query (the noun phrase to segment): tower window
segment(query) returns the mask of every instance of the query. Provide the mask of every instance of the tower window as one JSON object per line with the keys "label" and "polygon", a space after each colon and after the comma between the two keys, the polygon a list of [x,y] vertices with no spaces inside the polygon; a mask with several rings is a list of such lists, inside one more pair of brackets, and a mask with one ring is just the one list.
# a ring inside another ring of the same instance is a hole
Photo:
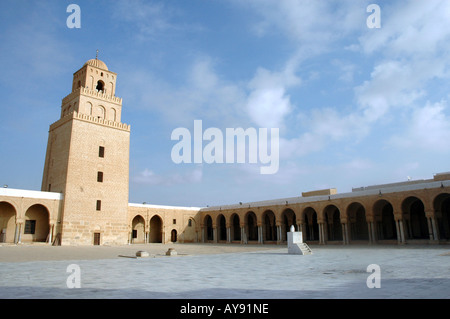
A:
{"label": "tower window", "polygon": [[105,148],[106,147],[100,146],[99,147],[99,157],[104,158]]}
{"label": "tower window", "polygon": [[103,172],[99,171],[98,170],[97,177],[97,182],[103,182]]}
{"label": "tower window", "polygon": [[96,203],[96,209],[97,211],[101,211],[101,200],[97,200]]}
{"label": "tower window", "polygon": [[104,92],[104,87],[105,85],[103,81],[99,80],[97,83],[96,89],[98,92],[102,91],[100,92]]}
{"label": "tower window", "polygon": [[173,219],[173,224],[176,224],[176,219]]}

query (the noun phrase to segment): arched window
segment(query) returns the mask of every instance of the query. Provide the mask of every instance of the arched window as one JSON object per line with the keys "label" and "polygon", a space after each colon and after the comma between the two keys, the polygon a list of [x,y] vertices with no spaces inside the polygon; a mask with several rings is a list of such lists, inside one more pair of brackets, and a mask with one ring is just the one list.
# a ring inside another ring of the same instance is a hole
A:
{"label": "arched window", "polygon": [[85,107],[85,113],[88,115],[92,115],[92,103],[88,102],[86,102]]}
{"label": "arched window", "polygon": [[99,93],[101,90],[102,94],[104,92],[105,84],[103,81],[99,80],[97,83],[96,89]]}

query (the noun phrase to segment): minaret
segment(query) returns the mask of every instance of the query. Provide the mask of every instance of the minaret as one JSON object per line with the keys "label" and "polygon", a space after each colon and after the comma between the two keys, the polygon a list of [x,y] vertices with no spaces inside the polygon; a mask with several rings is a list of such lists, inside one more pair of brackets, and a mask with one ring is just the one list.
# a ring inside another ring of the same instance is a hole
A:
{"label": "minaret", "polygon": [[130,126],[121,122],[122,99],[115,96],[117,74],[108,70],[106,64],[97,57],[88,61],[73,75],[72,92],[62,99],[60,119],[50,126],[43,178],[41,187],[42,191],[62,192],[64,196],[62,203],[61,215],[58,219],[57,230],[60,234],[62,244],[127,244],[127,221],[129,178],[129,154]]}

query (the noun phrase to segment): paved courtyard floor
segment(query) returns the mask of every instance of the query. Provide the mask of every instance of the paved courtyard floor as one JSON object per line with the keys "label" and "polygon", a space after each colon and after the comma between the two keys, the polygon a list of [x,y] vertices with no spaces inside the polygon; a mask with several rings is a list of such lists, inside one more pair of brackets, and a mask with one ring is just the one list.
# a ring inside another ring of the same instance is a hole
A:
{"label": "paved courtyard floor", "polygon": [[[62,246],[57,247],[35,244],[31,245],[0,245],[0,299],[17,298],[142,298],[237,299],[346,298],[421,298],[450,299],[450,246],[311,246],[313,255],[289,255],[285,246],[268,245],[198,244],[149,244],[143,245],[70,247]],[[368,288],[366,279],[373,274],[366,269],[371,263],[380,266],[380,288]],[[76,274],[67,267],[74,264],[80,269],[80,288],[68,288],[67,281]],[[133,258],[138,250],[144,250],[150,253],[150,258]],[[174,248],[179,256],[164,256],[168,248]]]}

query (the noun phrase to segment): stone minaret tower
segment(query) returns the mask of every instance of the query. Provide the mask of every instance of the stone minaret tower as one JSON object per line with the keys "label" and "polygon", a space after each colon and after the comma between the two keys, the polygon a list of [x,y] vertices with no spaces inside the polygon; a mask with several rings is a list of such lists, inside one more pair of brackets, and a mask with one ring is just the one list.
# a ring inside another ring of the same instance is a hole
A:
{"label": "stone minaret tower", "polygon": [[62,244],[127,244],[127,222],[129,179],[129,154],[130,126],[121,122],[122,99],[115,96],[117,74],[108,70],[106,64],[96,58],[88,61],[79,70],[74,73],[71,93],[62,100],[60,119],[50,126],[41,191],[61,192],[64,196],[62,203],[61,216],[58,217],[56,232],[60,236]]}

